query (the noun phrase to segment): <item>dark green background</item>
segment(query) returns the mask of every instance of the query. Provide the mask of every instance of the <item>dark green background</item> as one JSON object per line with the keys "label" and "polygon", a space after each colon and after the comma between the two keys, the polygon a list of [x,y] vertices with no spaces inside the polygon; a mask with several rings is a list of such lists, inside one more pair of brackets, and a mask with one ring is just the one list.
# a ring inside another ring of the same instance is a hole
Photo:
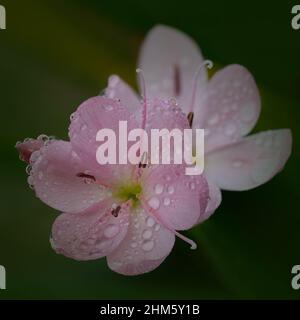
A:
{"label": "dark green background", "polygon": [[[0,263],[7,268],[7,291],[0,290],[0,298],[98,298],[300,298],[300,293],[291,288],[291,267],[300,263],[299,240],[300,211],[299,206],[299,170],[300,32],[291,28],[291,4],[284,0],[278,1],[186,1],[115,1],[0,0],[7,10],[7,31],[0,30],[1,183],[0,240]],[[107,78],[112,73],[119,74],[135,87],[135,69],[139,46],[146,32],[158,22],[178,27],[196,39],[206,57],[214,61],[219,67],[232,63],[239,63],[251,70],[257,80],[262,96],[262,113],[255,131],[287,127],[292,128],[294,142],[292,155],[284,171],[267,184],[248,192],[225,192],[222,205],[211,219],[186,233],[198,242],[198,251],[190,251],[187,245],[177,240],[175,249],[161,267],[148,274],[135,277],[124,277],[109,270],[104,259],[91,262],[76,262],[55,254],[50,247],[48,240],[52,223],[58,213],[37,200],[26,182],[25,165],[19,161],[14,145],[17,140],[47,132],[66,139],[70,113],[86,98],[96,95],[105,87]]]}

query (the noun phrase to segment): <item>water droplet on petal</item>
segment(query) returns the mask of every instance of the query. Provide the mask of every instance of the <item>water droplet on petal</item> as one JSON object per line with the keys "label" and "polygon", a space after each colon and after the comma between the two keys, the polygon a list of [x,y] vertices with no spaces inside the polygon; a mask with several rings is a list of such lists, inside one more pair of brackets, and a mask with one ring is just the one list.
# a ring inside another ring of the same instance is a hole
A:
{"label": "water droplet on petal", "polygon": [[109,111],[113,110],[113,106],[109,104],[108,105],[104,105],[104,109],[107,111]]}
{"label": "water droplet on petal", "polygon": [[42,134],[38,136],[37,140],[41,140],[45,142],[50,138],[46,135],[44,134]]}
{"label": "water droplet on petal", "polygon": [[44,179],[43,178],[43,173],[41,170],[38,174],[39,181],[40,180]]}
{"label": "water droplet on petal", "polygon": [[164,188],[163,185],[159,184],[158,183],[155,187],[155,193],[157,194],[161,194],[162,193]]}
{"label": "water droplet on petal", "polygon": [[151,217],[149,217],[146,219],[146,223],[148,227],[153,227],[155,223],[154,219]]}
{"label": "water droplet on petal", "polygon": [[26,167],[26,173],[29,175],[31,173],[32,167],[33,166],[29,165]]}
{"label": "water droplet on petal", "polygon": [[105,237],[110,238],[111,238],[117,235],[119,231],[119,226],[117,225],[111,224],[113,225],[109,225],[105,230],[104,233]]}
{"label": "water droplet on petal", "polygon": [[144,231],[142,236],[143,236],[144,239],[147,240],[151,238],[152,236],[152,231],[148,229]]}
{"label": "water droplet on petal", "polygon": [[34,189],[33,178],[32,176],[28,176],[27,181],[29,185],[30,188],[33,189]]}
{"label": "water droplet on petal", "polygon": [[169,194],[173,194],[175,190],[174,186],[169,186],[168,188],[168,192]]}
{"label": "water droplet on petal", "polygon": [[144,251],[150,251],[152,250],[154,246],[154,242],[151,240],[149,241],[147,241],[143,243],[142,248]]}
{"label": "water droplet on petal", "polygon": [[137,247],[137,243],[136,242],[132,242],[131,245],[132,248],[136,248]]}
{"label": "water droplet on petal", "polygon": [[154,230],[157,231],[160,229],[160,224],[156,224]]}
{"label": "water droplet on petal", "polygon": [[81,128],[81,131],[85,131],[87,129],[87,125],[85,124],[83,124]]}
{"label": "water droplet on petal", "polygon": [[163,204],[166,206],[169,206],[171,201],[170,200],[169,198],[164,198]]}
{"label": "water droplet on petal", "polygon": [[148,201],[148,205],[155,210],[159,208],[160,204],[160,202],[158,198],[157,197],[153,197]]}
{"label": "water droplet on petal", "polygon": [[193,190],[195,189],[195,183],[193,182],[192,181],[189,185],[190,189]]}

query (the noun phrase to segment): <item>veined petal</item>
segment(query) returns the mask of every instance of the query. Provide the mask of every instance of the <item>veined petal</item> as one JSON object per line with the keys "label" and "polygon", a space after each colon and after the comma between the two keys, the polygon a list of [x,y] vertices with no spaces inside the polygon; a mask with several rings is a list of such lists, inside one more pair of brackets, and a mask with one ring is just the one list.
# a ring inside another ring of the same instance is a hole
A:
{"label": "veined petal", "polygon": [[213,150],[221,146],[235,142],[250,132],[256,123],[260,113],[260,96],[255,82],[252,76],[247,69],[239,65],[231,65],[217,72],[208,83],[206,91],[198,103],[198,111],[195,107],[194,128],[201,128],[205,129],[206,139],[205,138],[206,152]]}
{"label": "veined petal", "polygon": [[201,223],[209,218],[215,211],[220,205],[222,200],[222,194],[220,188],[211,181],[208,179],[207,179],[209,190],[209,197],[206,209],[204,213],[204,214],[201,215],[197,223]]}
{"label": "veined petal", "polygon": [[283,168],[291,153],[292,141],[291,133],[289,129],[282,129],[278,130],[268,131],[252,135],[241,140],[241,141],[214,151],[206,155],[205,164],[205,174],[208,178],[222,189],[229,190],[246,190],[254,188],[268,181]]}
{"label": "veined petal", "polygon": [[160,165],[153,168],[149,168],[143,177],[143,199],[147,204],[155,213],[163,221],[171,228],[177,230],[187,230],[197,223],[205,212],[208,200],[208,186],[205,178],[201,175],[190,176],[185,174],[184,166],[178,165]]}
{"label": "veined petal", "polygon": [[29,180],[34,187],[37,196],[48,205],[58,210],[66,212],[80,212],[85,209],[100,201],[107,196],[108,190],[102,186],[92,183],[86,183],[85,179],[78,177],[78,173],[82,172],[85,168],[76,153],[73,151],[69,142],[56,140],[50,142],[39,150],[35,156],[35,161],[31,161],[32,168],[30,173]]}
{"label": "veined petal", "polygon": [[129,206],[126,204],[122,205],[117,218],[111,214],[111,208],[112,202],[105,200],[90,210],[79,214],[62,213],[55,221],[52,228],[52,234],[51,243],[54,250],[59,253],[76,260],[91,260],[103,257],[110,253],[119,246],[126,235],[128,227],[129,215]]}
{"label": "veined petal", "polygon": [[[119,146],[118,142],[119,138],[119,121],[127,121],[127,131],[138,127],[135,117],[129,110],[122,105],[119,101],[103,97],[98,96],[85,101],[77,110],[73,115],[69,130],[69,134],[72,146],[75,151],[89,170],[93,172],[99,180],[105,184],[111,185],[125,179],[129,178],[131,172],[130,170],[131,166],[127,164],[119,164]],[[119,165],[111,164],[106,164],[100,165],[97,161],[96,155],[98,147],[104,142],[95,141],[99,129],[110,129],[114,132],[116,139],[116,143],[114,153],[116,152],[116,162]]]}
{"label": "veined petal", "polygon": [[[196,71],[203,61],[202,55],[196,43],[190,37],[178,30],[167,26],[158,25],[149,32],[142,46],[139,58],[138,66],[143,72],[145,78],[147,97],[152,98],[156,97],[165,98],[175,97],[179,100],[182,110],[187,113],[189,109],[192,97],[192,89]],[[200,92],[202,84],[206,82],[206,71],[204,67],[198,79],[198,89]]]}
{"label": "veined petal", "polygon": [[136,114],[140,111],[141,107],[140,99],[139,98],[133,89],[118,76],[116,75],[111,75],[108,82],[108,86],[105,90],[105,95],[107,98],[114,99],[120,99],[121,103],[128,109],[130,113]]}
{"label": "veined petal", "polygon": [[117,249],[107,256],[108,266],[114,271],[126,275],[136,275],[145,273],[151,271],[160,265],[172,250],[175,240],[175,235],[171,232],[156,222],[143,208],[140,208],[132,213],[130,223],[127,234],[125,238]]}

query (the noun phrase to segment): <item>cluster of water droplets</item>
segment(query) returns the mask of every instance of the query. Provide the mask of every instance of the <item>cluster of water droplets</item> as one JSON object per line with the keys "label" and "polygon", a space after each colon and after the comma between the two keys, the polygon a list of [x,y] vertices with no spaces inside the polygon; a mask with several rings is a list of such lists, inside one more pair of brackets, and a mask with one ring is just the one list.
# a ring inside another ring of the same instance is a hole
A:
{"label": "cluster of water droplets", "polygon": [[155,221],[153,217],[149,216],[143,209],[139,209],[139,212],[135,212],[131,215],[132,219],[128,230],[130,237],[129,248],[127,243],[122,247],[120,248],[125,250],[121,253],[120,259],[114,260],[113,265],[117,268],[122,266],[135,261],[135,259],[140,259],[137,257],[141,255],[143,256],[151,253],[155,248],[156,244],[158,240],[158,233],[161,228],[160,224]]}

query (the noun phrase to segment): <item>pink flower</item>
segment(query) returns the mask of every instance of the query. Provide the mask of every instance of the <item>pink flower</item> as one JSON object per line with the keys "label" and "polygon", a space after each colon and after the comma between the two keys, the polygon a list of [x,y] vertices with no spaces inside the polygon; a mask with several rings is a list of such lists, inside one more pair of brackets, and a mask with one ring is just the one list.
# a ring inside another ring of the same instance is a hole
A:
{"label": "pink flower", "polygon": [[201,216],[200,222],[209,216],[219,205],[221,201],[221,193],[220,189],[236,191],[248,190],[256,187],[268,181],[283,168],[291,153],[292,139],[290,129],[283,129],[268,131],[246,136],[254,127],[260,114],[260,96],[253,77],[242,65],[230,65],[219,71],[207,82],[207,76],[201,52],[193,40],[181,32],[166,26],[156,26],[151,30],[142,46],[138,66],[143,70],[148,98],[157,97],[163,98],[170,97],[176,97],[183,111],[188,117],[193,128],[205,129],[205,173],[210,189],[210,199],[206,214]]}
{"label": "pink flower", "polygon": [[[31,161],[27,169],[29,183],[34,189],[38,198],[48,205],[62,212],[55,221],[52,230],[51,244],[56,252],[77,260],[91,260],[106,256],[109,267],[116,272],[127,275],[135,275],[151,271],[161,264],[171,251],[175,240],[175,235],[186,241],[194,248],[197,247],[193,241],[180,234],[175,230],[187,230],[197,223],[205,211],[208,199],[208,186],[203,176],[186,176],[184,165],[159,165],[153,166],[137,165],[99,165],[96,160],[96,151],[99,144],[96,140],[96,133],[102,128],[113,129],[118,136],[119,121],[128,121],[128,130],[141,127],[141,121],[146,125],[142,128],[170,129],[177,128],[182,130],[189,127],[186,117],[172,101],[154,99],[145,103],[143,108],[124,83],[115,83],[114,94],[119,100],[106,97],[94,97],[83,103],[71,117],[69,132],[70,141],[54,140],[45,140],[44,136],[17,144],[22,160]],[[131,112],[136,107],[135,114]]]}

